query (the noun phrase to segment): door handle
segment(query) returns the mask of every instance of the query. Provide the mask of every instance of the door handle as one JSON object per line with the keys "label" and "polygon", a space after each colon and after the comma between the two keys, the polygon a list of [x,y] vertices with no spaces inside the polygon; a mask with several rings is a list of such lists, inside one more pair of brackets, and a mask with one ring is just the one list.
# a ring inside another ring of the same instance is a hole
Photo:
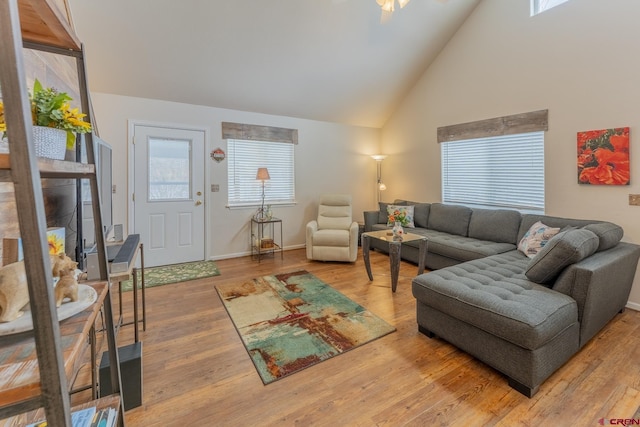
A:
{"label": "door handle", "polygon": [[201,200],[197,200],[195,203],[196,206],[198,206],[202,205],[202,201]]}

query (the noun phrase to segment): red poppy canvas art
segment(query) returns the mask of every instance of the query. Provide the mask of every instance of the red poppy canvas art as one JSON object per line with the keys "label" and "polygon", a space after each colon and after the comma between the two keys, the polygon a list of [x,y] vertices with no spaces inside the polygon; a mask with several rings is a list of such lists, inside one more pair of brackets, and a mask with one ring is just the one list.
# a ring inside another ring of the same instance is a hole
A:
{"label": "red poppy canvas art", "polygon": [[581,132],[577,132],[577,142],[578,154],[577,158],[578,168],[578,183],[594,185],[630,185],[629,148],[629,127],[618,128]]}

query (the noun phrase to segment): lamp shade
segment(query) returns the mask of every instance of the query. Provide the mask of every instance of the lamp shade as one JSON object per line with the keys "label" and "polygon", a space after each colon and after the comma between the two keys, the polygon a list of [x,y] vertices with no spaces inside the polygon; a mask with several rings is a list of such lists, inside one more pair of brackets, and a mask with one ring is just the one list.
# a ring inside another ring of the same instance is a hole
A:
{"label": "lamp shade", "polygon": [[270,178],[269,173],[267,168],[258,168],[256,176],[256,180],[269,180]]}
{"label": "lamp shade", "polygon": [[388,156],[380,154],[375,154],[377,155],[371,155],[372,158],[377,161],[380,162],[386,158]]}

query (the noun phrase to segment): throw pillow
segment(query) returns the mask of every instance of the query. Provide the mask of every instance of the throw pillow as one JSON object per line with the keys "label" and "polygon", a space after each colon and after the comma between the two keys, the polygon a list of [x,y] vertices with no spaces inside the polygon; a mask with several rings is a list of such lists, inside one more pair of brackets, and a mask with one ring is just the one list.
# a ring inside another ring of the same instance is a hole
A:
{"label": "throw pillow", "polygon": [[395,222],[399,222],[404,227],[415,228],[414,219],[414,205],[407,206],[391,205],[387,205],[387,211],[388,215],[387,226],[393,226]]}
{"label": "throw pillow", "polygon": [[390,205],[397,205],[406,206],[407,204],[406,202],[397,200],[393,203],[379,202],[378,223],[383,224],[388,222],[388,216],[387,207]]}
{"label": "throw pillow", "polygon": [[564,268],[581,260],[595,253],[598,248],[599,242],[598,236],[594,233],[585,229],[571,229],[566,231],[562,231],[552,238],[547,243],[530,262],[524,274],[531,280],[537,283],[546,284],[554,280],[561,273]]}
{"label": "throw pillow", "polygon": [[378,223],[387,223],[388,221],[388,217],[387,208],[390,204],[391,203],[379,202]]}
{"label": "throw pillow", "polygon": [[560,231],[560,228],[550,227],[539,221],[532,225],[528,231],[524,235],[518,244],[518,249],[531,259],[545,246],[548,241]]}
{"label": "throw pillow", "polygon": [[606,250],[615,246],[619,243],[624,233],[622,228],[615,224],[607,222],[598,223],[590,224],[584,227],[583,228],[594,233],[598,236],[600,242],[599,244],[598,251]]}

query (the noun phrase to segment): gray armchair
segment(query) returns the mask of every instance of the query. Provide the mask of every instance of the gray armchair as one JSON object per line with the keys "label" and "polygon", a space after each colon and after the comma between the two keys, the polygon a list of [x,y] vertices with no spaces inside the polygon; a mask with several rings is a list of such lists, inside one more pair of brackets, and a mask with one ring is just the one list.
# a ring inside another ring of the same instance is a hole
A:
{"label": "gray armchair", "polygon": [[357,258],[358,238],[358,224],[352,220],[352,196],[343,194],[328,194],[321,196],[320,201],[317,220],[310,221],[306,227],[306,250],[307,258],[313,260],[355,262]]}

